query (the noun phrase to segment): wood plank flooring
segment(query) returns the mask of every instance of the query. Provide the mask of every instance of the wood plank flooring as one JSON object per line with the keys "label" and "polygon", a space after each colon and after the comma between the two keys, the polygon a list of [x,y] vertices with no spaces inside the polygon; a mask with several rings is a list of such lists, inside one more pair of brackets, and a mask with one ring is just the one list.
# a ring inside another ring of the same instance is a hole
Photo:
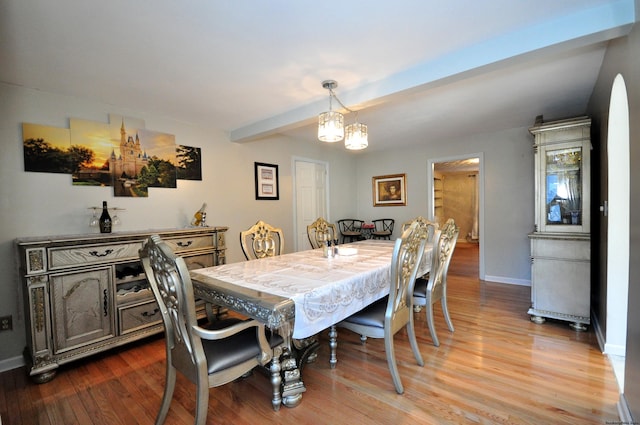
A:
{"label": "wood plank flooring", "polygon": [[[301,405],[274,412],[271,407],[271,386],[267,376],[257,372],[249,378],[210,390],[208,423],[247,424],[275,423],[282,424],[542,424],[603,424],[619,421],[616,406],[619,396],[614,373],[606,357],[600,353],[593,330],[577,334],[564,322],[549,321],[542,325],[533,324],[526,313],[530,303],[530,288],[485,282],[478,280],[477,245],[458,243],[449,272],[449,305],[455,332],[447,331],[439,306],[436,310],[436,326],[441,345],[433,347],[423,313],[416,317],[418,340],[425,363],[424,368],[416,365],[404,331],[395,336],[396,353],[405,390],[404,396],[396,394],[388,370],[382,340],[371,340],[361,346],[358,335],[339,329],[337,369],[331,370],[328,363],[328,339],[325,331],[322,335],[318,360],[304,368],[305,393]],[[103,424],[108,425],[153,424],[161,401],[164,379],[164,347],[162,338],[153,338],[62,367],[53,381],[39,385],[31,383],[23,368],[0,374],[0,415],[3,425],[52,424]],[[194,386],[180,376],[166,424],[191,424],[195,409]]]}

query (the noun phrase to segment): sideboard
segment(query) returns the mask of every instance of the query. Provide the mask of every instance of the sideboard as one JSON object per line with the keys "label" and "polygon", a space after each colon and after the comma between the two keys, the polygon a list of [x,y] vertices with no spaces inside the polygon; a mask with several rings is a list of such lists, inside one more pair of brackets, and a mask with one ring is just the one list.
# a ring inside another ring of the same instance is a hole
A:
{"label": "sideboard", "polygon": [[[25,312],[27,345],[24,353],[29,373],[35,382],[42,383],[52,379],[60,365],[164,331],[161,316],[140,264],[138,251],[150,235],[158,234],[184,259],[191,270],[225,263],[225,233],[228,227],[195,227],[182,229],[136,232],[20,238],[16,240],[20,276]],[[199,314],[204,316],[204,305],[199,305]]]}

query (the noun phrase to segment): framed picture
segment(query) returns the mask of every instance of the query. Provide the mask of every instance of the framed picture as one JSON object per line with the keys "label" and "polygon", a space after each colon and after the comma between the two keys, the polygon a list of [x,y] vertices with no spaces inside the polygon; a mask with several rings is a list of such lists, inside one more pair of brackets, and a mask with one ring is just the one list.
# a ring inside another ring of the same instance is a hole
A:
{"label": "framed picture", "polygon": [[394,174],[396,175],[375,176],[372,178],[373,200],[373,206],[406,206],[406,178],[405,174]]}
{"label": "framed picture", "polygon": [[255,162],[254,164],[255,174],[255,182],[256,200],[279,200],[279,194],[278,171],[278,165]]}

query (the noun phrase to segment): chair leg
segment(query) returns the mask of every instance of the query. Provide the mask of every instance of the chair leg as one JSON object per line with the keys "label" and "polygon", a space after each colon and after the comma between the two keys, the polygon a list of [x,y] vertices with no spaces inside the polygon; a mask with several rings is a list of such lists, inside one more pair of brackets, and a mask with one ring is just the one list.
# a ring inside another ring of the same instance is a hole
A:
{"label": "chair leg", "polygon": [[409,341],[415,358],[419,366],[424,366],[424,362],[421,355],[417,341],[415,331],[414,321],[413,314],[410,314],[410,318],[407,327]]}
{"label": "chair leg", "polygon": [[197,386],[197,397],[196,408],[195,425],[205,425],[206,423],[208,407],[209,393],[208,380],[205,378],[203,383],[199,378]]}
{"label": "chair leg", "polygon": [[337,329],[335,325],[331,325],[329,332],[329,337],[330,357],[329,361],[331,369],[335,369],[337,362]]}
{"label": "chair leg", "polygon": [[169,358],[168,360],[167,358],[166,376],[165,388],[161,405],[155,424],[160,425],[164,424],[171,403],[176,381],[176,369],[172,366]]}
{"label": "chair leg", "polygon": [[426,306],[426,316],[427,322],[432,339],[433,342],[435,346],[440,346],[439,341],[435,330],[433,310],[433,303],[429,299]]}
{"label": "chair leg", "polygon": [[396,363],[394,345],[393,338],[395,337],[391,334],[389,337],[385,337],[385,349],[388,365],[395,388],[398,394],[403,394],[404,390]]}
{"label": "chair leg", "polygon": [[442,296],[441,302],[442,308],[445,320],[448,327],[451,332],[454,332],[454,328],[449,314],[446,297],[446,293]]}

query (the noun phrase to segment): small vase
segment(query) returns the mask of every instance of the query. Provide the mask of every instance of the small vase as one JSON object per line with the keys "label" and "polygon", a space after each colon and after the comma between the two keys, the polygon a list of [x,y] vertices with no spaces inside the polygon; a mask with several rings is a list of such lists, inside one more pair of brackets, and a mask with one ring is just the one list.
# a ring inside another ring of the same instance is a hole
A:
{"label": "small vase", "polygon": [[580,211],[572,211],[570,212],[571,216],[571,224],[574,225],[579,225]]}

